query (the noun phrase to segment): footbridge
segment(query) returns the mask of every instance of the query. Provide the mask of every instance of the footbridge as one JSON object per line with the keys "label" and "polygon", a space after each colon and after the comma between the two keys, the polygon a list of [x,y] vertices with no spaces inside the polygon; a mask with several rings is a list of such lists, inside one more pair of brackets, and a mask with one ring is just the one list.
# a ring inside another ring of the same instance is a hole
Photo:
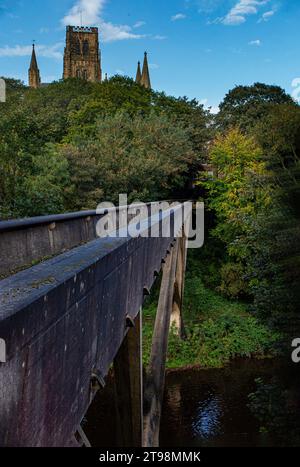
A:
{"label": "footbridge", "polygon": [[[182,320],[182,304],[186,263],[187,240],[183,227],[191,219],[191,210],[188,203],[177,203],[176,207],[164,209],[157,203],[151,203],[139,224],[140,234],[136,236],[125,234],[124,207],[117,211],[117,235],[99,239],[97,227],[107,212],[86,211],[77,213],[20,220],[0,222],[0,446],[49,447],[90,446],[82,427],[82,421],[97,392],[103,388],[109,371],[113,366],[119,434],[118,444],[123,447],[159,446],[159,431],[163,397],[166,360],[170,323],[174,324],[181,334]],[[142,357],[142,306],[156,279],[161,274],[161,285],[149,367],[143,370]]]}

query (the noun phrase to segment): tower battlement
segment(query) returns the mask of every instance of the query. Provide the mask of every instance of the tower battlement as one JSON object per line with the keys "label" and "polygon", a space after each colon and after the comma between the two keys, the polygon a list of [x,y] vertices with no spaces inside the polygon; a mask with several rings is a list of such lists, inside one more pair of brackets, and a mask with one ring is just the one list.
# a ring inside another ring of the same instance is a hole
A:
{"label": "tower battlement", "polygon": [[71,32],[78,33],[82,32],[85,33],[97,33],[98,35],[98,28],[94,27],[85,27],[73,26],[69,26],[68,25],[67,30],[69,29],[73,31]]}

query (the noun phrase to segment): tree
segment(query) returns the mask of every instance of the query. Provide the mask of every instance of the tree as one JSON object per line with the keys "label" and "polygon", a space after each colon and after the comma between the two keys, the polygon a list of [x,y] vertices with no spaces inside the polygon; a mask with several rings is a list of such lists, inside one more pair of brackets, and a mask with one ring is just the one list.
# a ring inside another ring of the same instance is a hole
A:
{"label": "tree", "polygon": [[2,77],[1,78],[5,80],[6,86],[6,90],[9,95],[10,93],[18,91],[23,92],[26,90],[26,86],[24,85],[23,81],[10,78]]}
{"label": "tree", "polygon": [[88,96],[82,96],[78,93],[77,98],[72,103],[69,108],[70,112],[69,119],[70,124],[69,135],[72,139],[72,134],[77,134],[80,129],[82,136],[89,136],[93,131],[100,116],[114,115],[117,112],[123,111],[132,116],[137,114],[146,115],[151,112],[152,106],[152,92],[137,84],[131,79],[126,77],[116,76],[108,80],[101,83],[93,83],[93,92]]}
{"label": "tree", "polygon": [[263,119],[274,105],[283,104],[296,105],[291,96],[286,93],[283,89],[278,86],[268,85],[261,83],[256,83],[251,86],[237,86],[226,95],[220,106],[220,111],[216,119],[217,125],[220,130],[225,130],[231,127],[238,126],[241,130],[245,131],[253,129],[257,124],[259,120]]}
{"label": "tree", "polygon": [[300,106],[282,104],[273,109],[265,120],[261,121],[257,128],[257,138],[263,149],[267,166],[272,170],[272,183],[274,187],[272,204],[272,208],[262,216],[253,228],[252,240],[255,248],[249,262],[251,273],[256,310],[261,314],[270,318],[282,319],[289,312],[298,312],[300,297],[300,161]]}
{"label": "tree", "polygon": [[[88,201],[84,186],[88,185],[87,191],[90,195],[92,191],[89,186],[94,177],[93,159],[80,159],[78,141],[80,141],[80,149],[87,142],[91,150],[91,138],[98,137],[100,121],[107,126],[108,120],[123,139],[122,128],[116,127],[113,117],[121,112],[133,121],[136,129],[138,120],[142,125],[143,118],[148,125],[150,116],[153,122],[162,122],[162,131],[168,132],[173,125],[176,142],[176,131],[185,132],[187,155],[191,149],[194,157],[184,167],[184,172],[179,184],[179,173],[182,167],[180,162],[172,183],[159,194],[169,192],[169,188],[181,187],[193,178],[196,165],[205,156],[210,119],[208,113],[195,101],[190,101],[186,98],[178,99],[154,92],[136,84],[132,79],[117,76],[101,83],[92,83],[76,79],[69,79],[36,89],[27,88],[17,81],[8,80],[10,90],[7,101],[3,106],[4,111],[0,115],[0,162],[1,166],[0,181],[0,217],[21,216],[47,212],[46,205],[52,213],[55,199],[57,203],[57,210],[67,209],[71,206],[84,207]],[[43,179],[44,173],[39,179],[39,169],[42,165],[41,158],[45,158],[45,167],[47,167],[48,144],[57,145],[72,145],[79,158],[69,159],[69,165],[73,177],[78,180],[80,172],[83,178],[80,183],[75,184],[81,191],[77,194],[73,184],[63,189],[63,199],[60,190],[58,197],[53,196],[49,202],[45,198],[46,189],[37,181]],[[154,199],[158,193],[157,187],[161,184],[146,184],[147,188],[143,195],[140,188],[134,190],[149,199]],[[25,183],[30,193],[27,204],[17,198],[24,192]],[[168,147],[168,154],[174,153],[174,161],[177,161],[177,147]],[[98,202],[102,192],[101,188],[93,198]],[[134,185],[128,172],[128,187]],[[44,204],[37,199],[39,190]],[[139,141],[133,140],[139,149]],[[77,173],[71,168],[77,166]],[[160,136],[156,126],[158,141]],[[147,125],[145,131],[151,131]],[[61,199],[65,202],[62,208]]]}
{"label": "tree", "polygon": [[78,134],[79,127],[83,135],[89,136],[93,131],[95,125],[100,115],[113,115],[117,112],[122,111],[126,112],[129,116],[140,115],[146,116],[154,111],[156,114],[165,115],[176,124],[180,122],[188,131],[188,135],[194,146],[194,150],[197,152],[199,161],[204,161],[206,158],[206,144],[210,133],[212,132],[210,115],[196,99],[190,100],[187,97],[179,98],[168,96],[164,93],[159,93],[147,89],[135,83],[132,79],[124,77],[116,76],[107,81],[94,86],[94,91],[88,98],[84,97],[84,102],[79,100],[73,102],[74,110],[70,115],[71,128],[68,135]]}
{"label": "tree", "polygon": [[178,98],[167,96],[163,93],[154,93],[153,98],[153,105],[156,112],[166,114],[169,118],[175,122],[180,122],[188,131],[190,140],[193,144],[194,149],[198,156],[198,162],[206,162],[207,158],[207,142],[213,135],[212,120],[210,112],[204,109],[203,105],[201,104],[195,99],[190,100],[186,97],[182,97]]}
{"label": "tree", "polygon": [[146,116],[137,115],[133,117],[124,112],[120,112],[112,116],[97,119],[95,131],[89,139],[80,135],[74,135],[72,141],[61,147],[61,153],[68,159],[73,192],[69,199],[68,207],[72,209],[87,208],[95,208],[100,201],[111,201],[116,202],[120,193],[127,193],[130,201],[138,200],[145,201],[165,198],[175,186],[184,184],[184,173],[196,157],[191,143],[188,138],[187,131],[181,124],[175,124],[165,116],[157,115],[153,112]]}
{"label": "tree", "polygon": [[217,225],[212,233],[223,242],[227,254],[223,259],[221,271],[222,280],[220,290],[228,296],[242,296],[246,294],[253,299],[253,310],[273,323],[286,320],[289,313],[297,312],[300,298],[300,121],[300,107],[293,103],[271,105],[266,116],[259,120],[255,128],[255,137],[246,135],[239,130],[233,129],[218,138],[211,150],[211,161],[215,166],[218,177],[207,182],[209,207],[215,212]]}
{"label": "tree", "polygon": [[36,138],[34,116],[23,107],[22,102],[19,102],[14,99],[10,99],[4,105],[5,112],[0,115],[0,164],[1,168],[0,175],[0,217],[6,217],[14,214],[16,199],[16,194],[18,187],[32,170],[32,153],[38,148],[38,141]]}
{"label": "tree", "polygon": [[40,154],[33,159],[33,165],[31,173],[20,182],[17,186],[14,206],[16,211],[27,217],[54,214],[64,212],[64,202],[67,190],[69,189],[70,181],[68,164],[67,160],[58,153],[54,145],[49,143],[42,149]]}
{"label": "tree", "polygon": [[208,190],[207,201],[209,209],[213,211],[216,217],[216,226],[213,230],[213,235],[223,242],[226,253],[225,260],[221,273],[223,279],[220,289],[227,295],[235,297],[249,293],[249,288],[245,277],[247,260],[252,253],[251,249],[249,220],[256,219],[261,211],[266,208],[270,202],[271,190],[266,182],[267,178],[266,168],[263,159],[263,152],[253,138],[243,135],[238,128],[230,129],[225,135],[218,135],[211,148],[209,160],[214,168],[214,176],[201,184]]}

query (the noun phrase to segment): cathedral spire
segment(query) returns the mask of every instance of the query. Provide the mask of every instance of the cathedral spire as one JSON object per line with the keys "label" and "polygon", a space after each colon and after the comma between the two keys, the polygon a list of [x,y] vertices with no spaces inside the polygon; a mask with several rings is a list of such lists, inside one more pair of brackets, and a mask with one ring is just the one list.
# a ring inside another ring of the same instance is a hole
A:
{"label": "cathedral spire", "polygon": [[138,63],[136,78],[136,82],[137,84],[141,84],[142,75],[141,71],[140,60]]}
{"label": "cathedral spire", "polygon": [[148,63],[147,52],[145,52],[144,57],[144,61],[142,75],[140,84],[146,88],[147,89],[151,89],[151,85],[149,69]]}
{"label": "cathedral spire", "polygon": [[29,71],[29,86],[33,88],[37,88],[41,85],[40,72],[38,67],[36,55],[35,50],[35,45],[33,44],[31,60]]}

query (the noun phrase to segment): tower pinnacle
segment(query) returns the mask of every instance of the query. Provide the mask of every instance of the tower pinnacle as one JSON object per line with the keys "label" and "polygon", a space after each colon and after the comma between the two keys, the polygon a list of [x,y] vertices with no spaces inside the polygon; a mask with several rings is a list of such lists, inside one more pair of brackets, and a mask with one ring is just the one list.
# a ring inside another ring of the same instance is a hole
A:
{"label": "tower pinnacle", "polygon": [[147,52],[145,52],[144,57],[143,69],[142,74],[141,80],[140,84],[146,88],[147,89],[151,89],[151,85],[149,69],[148,62]]}
{"label": "tower pinnacle", "polygon": [[141,71],[140,60],[138,63],[136,78],[136,82],[137,84],[141,84],[142,75]]}
{"label": "tower pinnacle", "polygon": [[41,85],[40,72],[38,67],[36,55],[35,50],[35,45],[33,42],[31,61],[29,71],[29,86],[33,88],[37,88]]}

